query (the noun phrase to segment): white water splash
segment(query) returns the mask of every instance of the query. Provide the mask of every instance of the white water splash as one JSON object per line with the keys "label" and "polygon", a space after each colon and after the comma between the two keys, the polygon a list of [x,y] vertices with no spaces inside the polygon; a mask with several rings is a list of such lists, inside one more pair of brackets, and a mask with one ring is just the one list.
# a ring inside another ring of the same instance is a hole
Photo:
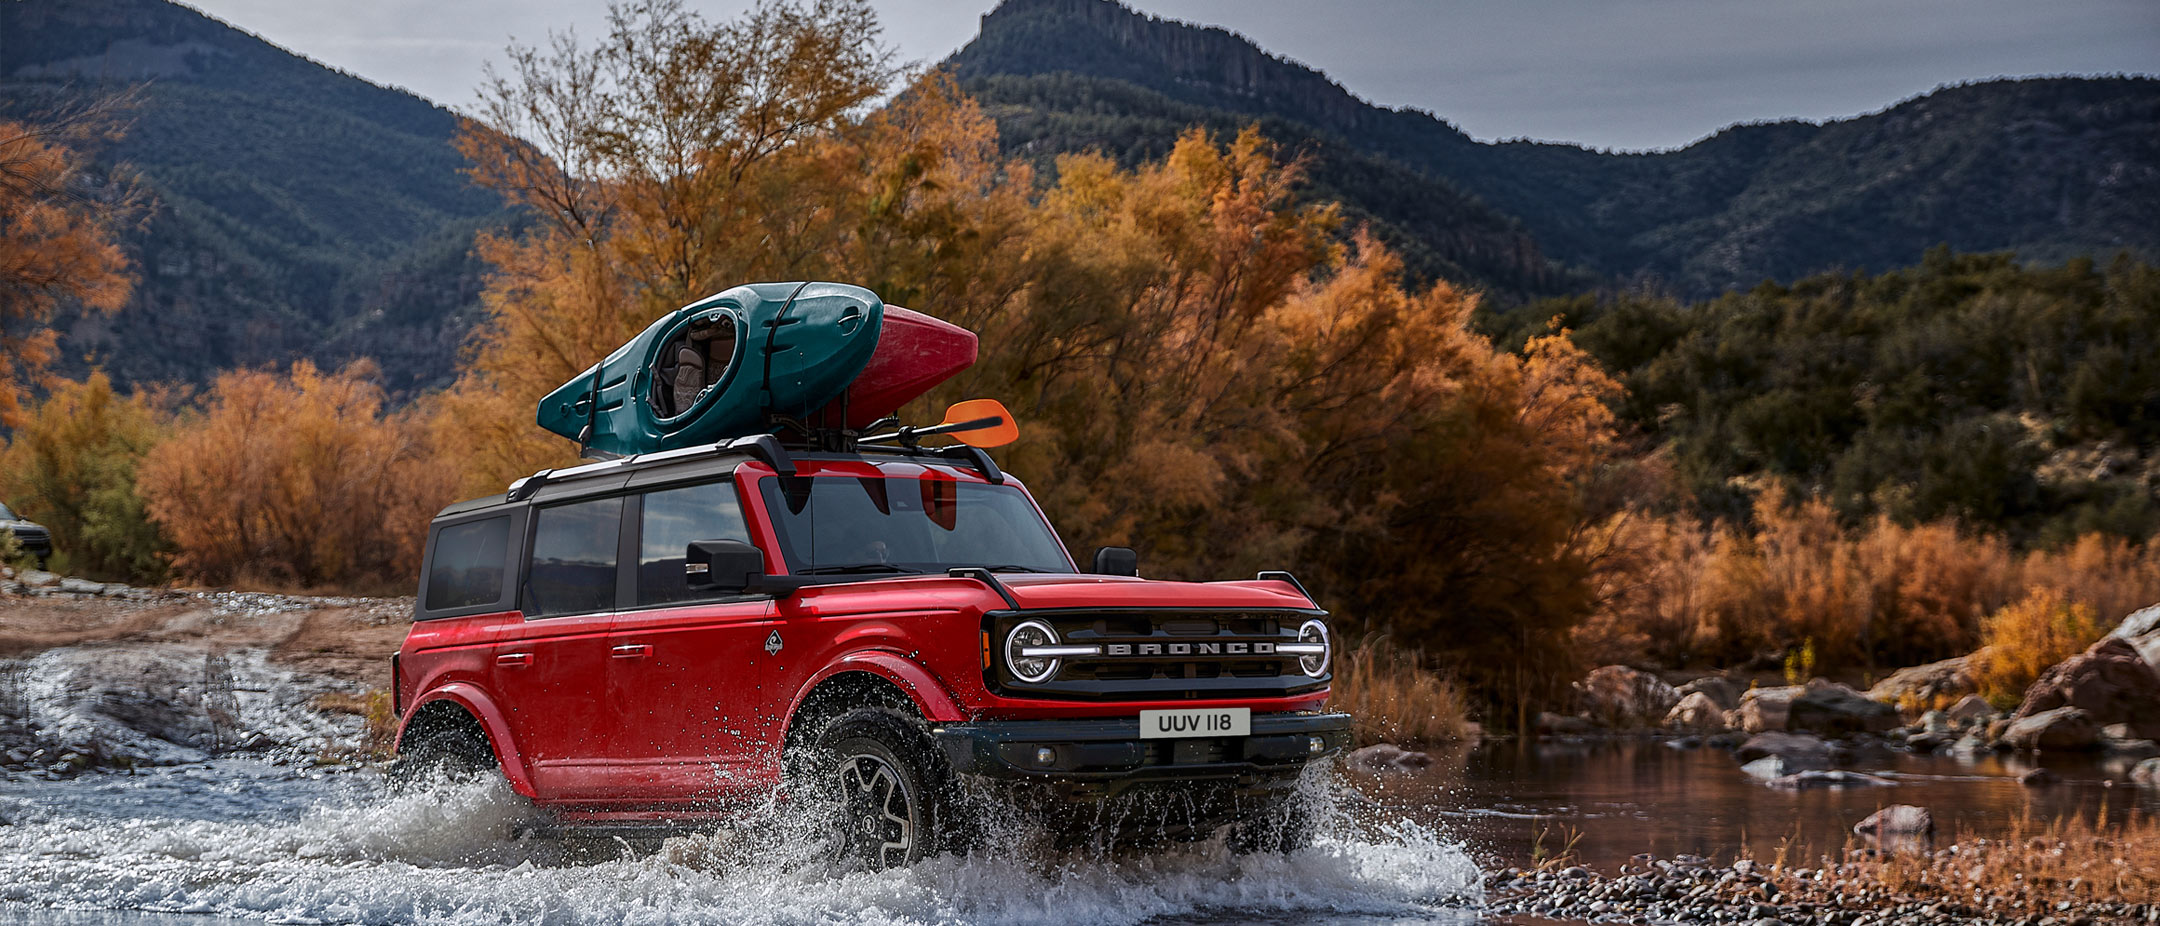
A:
{"label": "white water splash", "polygon": [[[1459,847],[1433,831],[1410,823],[1332,821],[1314,845],[1287,855],[1234,856],[1216,840],[1162,851],[1104,856],[1038,850],[938,857],[902,871],[832,875],[820,866],[788,861],[788,845],[635,854],[595,864],[564,864],[560,845],[507,838],[530,809],[498,782],[451,785],[389,798],[365,788],[294,817],[269,810],[235,820],[189,819],[184,810],[84,814],[74,807],[38,809],[39,796],[82,783],[42,783],[9,793],[20,802],[14,825],[0,825],[0,902],[36,907],[212,914],[283,923],[447,924],[527,923],[560,926],[702,922],[757,924],[1085,924],[1111,926],[1161,919],[1304,921],[1313,918],[1474,922],[1480,873]],[[173,772],[122,780],[170,789]],[[208,788],[219,776],[196,775]]]}

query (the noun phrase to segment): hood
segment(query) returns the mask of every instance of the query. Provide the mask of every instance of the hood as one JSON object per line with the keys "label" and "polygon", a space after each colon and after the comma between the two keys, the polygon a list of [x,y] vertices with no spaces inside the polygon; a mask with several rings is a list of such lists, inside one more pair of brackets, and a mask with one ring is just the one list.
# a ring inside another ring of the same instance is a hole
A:
{"label": "hood", "polygon": [[1279,579],[1206,582],[1179,582],[1120,576],[1004,574],[998,577],[1024,609],[1089,608],[1204,608],[1315,609],[1316,605],[1293,585]]}

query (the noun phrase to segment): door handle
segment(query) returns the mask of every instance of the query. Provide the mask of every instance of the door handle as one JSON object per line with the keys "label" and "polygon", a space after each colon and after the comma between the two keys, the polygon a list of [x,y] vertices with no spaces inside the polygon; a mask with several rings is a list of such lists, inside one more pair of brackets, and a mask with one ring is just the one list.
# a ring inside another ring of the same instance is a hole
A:
{"label": "door handle", "polygon": [[614,658],[632,659],[644,657],[651,652],[652,646],[648,644],[626,644],[612,647],[611,651]]}
{"label": "door handle", "polygon": [[503,667],[522,668],[530,665],[532,661],[532,653],[507,653],[496,656],[496,664]]}

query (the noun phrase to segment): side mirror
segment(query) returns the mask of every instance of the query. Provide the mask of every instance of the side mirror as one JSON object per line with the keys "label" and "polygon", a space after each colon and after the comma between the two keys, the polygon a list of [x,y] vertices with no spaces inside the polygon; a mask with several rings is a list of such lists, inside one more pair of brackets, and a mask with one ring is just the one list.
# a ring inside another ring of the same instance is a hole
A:
{"label": "side mirror", "polygon": [[1137,576],[1137,552],[1130,548],[1104,546],[1096,551],[1091,572],[1102,575],[1129,576]]}
{"label": "side mirror", "polygon": [[796,576],[774,576],[766,573],[764,554],[751,544],[735,540],[704,540],[690,543],[686,550],[685,577],[689,589],[738,594],[792,594],[805,584]]}

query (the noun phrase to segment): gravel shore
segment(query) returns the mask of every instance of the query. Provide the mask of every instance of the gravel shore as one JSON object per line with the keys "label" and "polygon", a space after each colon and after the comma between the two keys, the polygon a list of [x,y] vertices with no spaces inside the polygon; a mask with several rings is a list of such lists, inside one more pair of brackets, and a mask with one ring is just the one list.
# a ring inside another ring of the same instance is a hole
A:
{"label": "gravel shore", "polygon": [[2063,903],[2046,914],[2027,911],[2022,897],[1984,896],[1966,904],[1901,896],[1879,883],[1850,871],[1804,869],[1773,870],[1747,860],[1720,867],[1697,857],[1683,856],[1673,859],[1640,858],[1611,877],[1579,867],[1532,870],[1508,868],[1487,874],[1487,907],[1490,913],[1598,923],[1681,924],[1743,924],[1757,926],[2109,926],[2116,924],[2160,924],[2160,905],[2098,902],[2079,904]]}

